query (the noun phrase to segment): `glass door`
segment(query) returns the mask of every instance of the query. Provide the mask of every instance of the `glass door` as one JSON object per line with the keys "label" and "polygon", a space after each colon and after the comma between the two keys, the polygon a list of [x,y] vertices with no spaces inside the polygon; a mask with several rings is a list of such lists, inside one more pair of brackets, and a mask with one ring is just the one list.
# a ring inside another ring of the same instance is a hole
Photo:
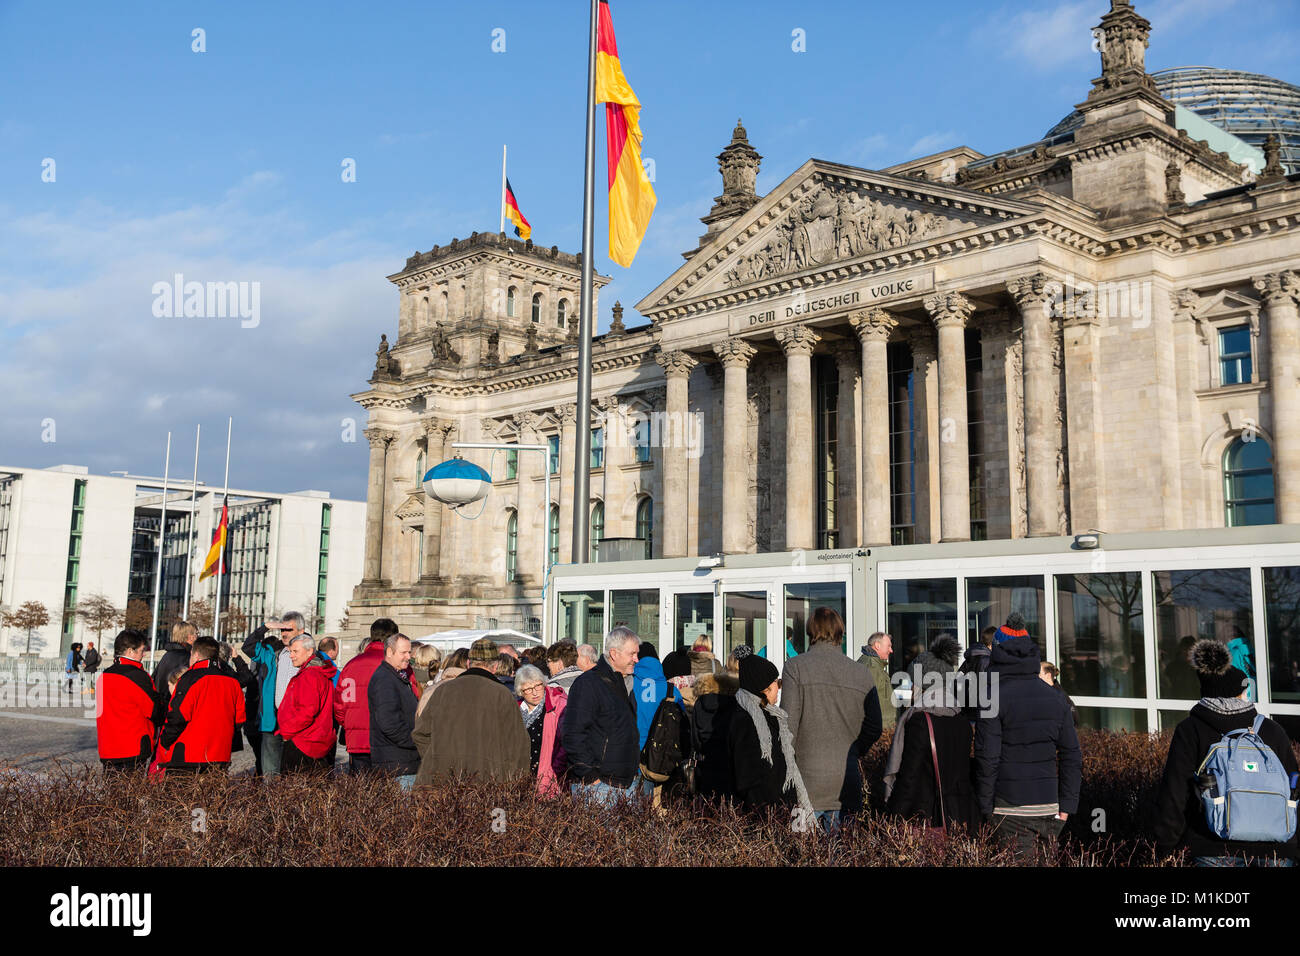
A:
{"label": "glass door", "polygon": [[710,590],[699,592],[680,592],[672,595],[672,633],[668,648],[660,647],[661,655],[671,650],[689,650],[697,638],[704,636],[712,640],[714,629],[714,593]]}
{"label": "glass door", "polygon": [[724,664],[736,646],[748,645],[754,653],[762,657],[768,657],[768,591],[762,590],[725,591],[723,597],[723,630],[720,643],[715,643],[714,654]]}

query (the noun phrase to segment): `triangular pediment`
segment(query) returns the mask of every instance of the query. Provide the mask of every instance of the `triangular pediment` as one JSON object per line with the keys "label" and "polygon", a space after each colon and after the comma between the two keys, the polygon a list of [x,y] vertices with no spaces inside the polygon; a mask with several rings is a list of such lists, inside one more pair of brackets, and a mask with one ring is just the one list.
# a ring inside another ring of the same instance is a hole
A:
{"label": "triangular pediment", "polygon": [[395,512],[395,516],[402,522],[413,518],[423,518],[424,512],[424,498],[422,493],[412,493],[399,505]]}
{"label": "triangular pediment", "polygon": [[1036,204],[987,196],[951,185],[898,176],[810,159],[697,253],[637,305],[637,310],[648,317],[690,302],[721,296],[740,295],[774,283],[799,283],[803,279],[886,256],[906,256],[909,249],[1042,212]]}

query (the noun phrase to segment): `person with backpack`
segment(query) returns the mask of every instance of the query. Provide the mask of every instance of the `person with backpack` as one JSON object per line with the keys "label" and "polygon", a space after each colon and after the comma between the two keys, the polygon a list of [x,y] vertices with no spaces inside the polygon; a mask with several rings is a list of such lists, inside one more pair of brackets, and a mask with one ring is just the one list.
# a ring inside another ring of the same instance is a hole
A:
{"label": "person with backpack", "polygon": [[676,687],[667,680],[664,668],[655,656],[653,646],[643,642],[633,674],[633,691],[636,702],[638,732],[640,748],[639,763],[640,780],[643,791],[651,797],[651,807],[660,808],[665,785],[677,793],[689,792],[691,786],[686,765],[690,757],[690,724],[683,701]]}
{"label": "person with backpack", "polygon": [[1233,663],[1231,651],[1217,640],[1200,640],[1190,649],[1190,663],[1199,679],[1201,699],[1175,728],[1156,800],[1154,834],[1157,851],[1162,857],[1187,849],[1197,866],[1294,866],[1297,856],[1295,787],[1297,763],[1288,734],[1279,724],[1258,714],[1248,697],[1250,676]]}

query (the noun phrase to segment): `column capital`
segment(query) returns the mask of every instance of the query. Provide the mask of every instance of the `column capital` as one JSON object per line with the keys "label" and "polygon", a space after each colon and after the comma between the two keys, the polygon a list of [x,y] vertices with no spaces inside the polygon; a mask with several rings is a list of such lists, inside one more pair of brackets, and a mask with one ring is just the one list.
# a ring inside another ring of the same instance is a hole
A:
{"label": "column capital", "polygon": [[851,323],[863,345],[869,341],[882,340],[887,341],[894,330],[899,325],[897,319],[885,309],[877,307],[851,313],[849,317]]}
{"label": "column capital", "polygon": [[524,431],[537,431],[541,423],[541,416],[535,411],[528,410],[514,413],[511,419],[518,430],[521,438]]}
{"label": "column capital", "polygon": [[974,310],[974,304],[962,293],[953,291],[937,293],[927,296],[923,303],[924,307],[930,314],[936,328],[943,328],[954,326],[963,329]]}
{"label": "column capital", "polygon": [[1300,274],[1292,270],[1269,274],[1253,279],[1252,283],[1269,307],[1275,307],[1290,304],[1300,306]]}
{"label": "column capital", "polygon": [[363,433],[373,448],[381,444],[386,446],[396,440],[397,436],[395,432],[386,429],[375,427],[364,429]]}
{"label": "column capital", "polygon": [[698,360],[684,351],[672,350],[666,351],[660,350],[655,355],[655,361],[664,371],[665,376],[670,378],[679,376],[684,377],[689,376],[690,372],[699,364]]}
{"label": "column capital", "polygon": [[712,347],[722,365],[726,368],[736,367],[746,368],[758,350],[746,341],[738,339],[729,339],[722,342],[714,343]]}
{"label": "column capital", "polygon": [[559,421],[562,427],[575,424],[577,417],[576,403],[566,403],[558,405],[553,408],[553,412],[555,416]]}
{"label": "column capital", "polygon": [[811,355],[821,336],[806,325],[792,325],[775,331],[775,337],[788,357],[796,355]]}
{"label": "column capital", "polygon": [[432,440],[443,441],[458,428],[453,420],[441,418],[435,415],[427,415],[419,419],[427,437]]}
{"label": "column capital", "polygon": [[1095,294],[1091,291],[1074,292],[1062,303],[1061,318],[1062,327],[1094,326],[1099,325],[1100,321]]}
{"label": "column capital", "polygon": [[1169,294],[1172,309],[1177,317],[1182,318],[1189,317],[1199,304],[1200,298],[1193,290],[1171,290]]}
{"label": "column capital", "polygon": [[1062,283],[1040,272],[1007,280],[1006,288],[1021,309],[1032,306],[1045,304],[1060,297],[1063,288]]}

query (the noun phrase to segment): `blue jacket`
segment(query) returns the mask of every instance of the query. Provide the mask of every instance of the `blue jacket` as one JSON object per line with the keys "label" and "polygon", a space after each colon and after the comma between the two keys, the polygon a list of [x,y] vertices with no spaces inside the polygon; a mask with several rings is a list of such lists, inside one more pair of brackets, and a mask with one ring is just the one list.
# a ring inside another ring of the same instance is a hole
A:
{"label": "blue jacket", "polygon": [[[633,693],[636,705],[636,723],[638,735],[638,754],[644,746],[656,712],[660,703],[670,691],[670,687],[665,678],[661,662],[654,658],[642,658],[636,663],[633,674]],[[680,701],[681,697],[674,686],[671,690],[672,697]]]}
{"label": "blue jacket", "polygon": [[617,787],[627,788],[638,778],[640,749],[637,745],[636,709],[632,696],[626,692],[622,675],[615,673],[603,654],[597,664],[574,680],[561,724],[562,742],[568,758],[570,777],[582,783],[591,783],[598,779]]}
{"label": "blue jacket", "polygon": [[1060,811],[1073,815],[1078,809],[1081,781],[1081,753],[1067,696],[1039,678],[1040,652],[1032,637],[1016,637],[994,645],[987,672],[997,675],[993,696],[998,705],[996,716],[979,715],[975,737],[976,793],[982,814],[990,816],[997,805],[1014,806],[1058,804]]}
{"label": "blue jacket", "polygon": [[274,732],[276,728],[276,712],[275,693],[278,657],[284,645],[277,639],[267,639],[268,629],[263,625],[254,630],[245,641],[242,647],[243,653],[253,661],[255,665],[261,665],[257,670],[261,675],[259,731],[266,733]]}

